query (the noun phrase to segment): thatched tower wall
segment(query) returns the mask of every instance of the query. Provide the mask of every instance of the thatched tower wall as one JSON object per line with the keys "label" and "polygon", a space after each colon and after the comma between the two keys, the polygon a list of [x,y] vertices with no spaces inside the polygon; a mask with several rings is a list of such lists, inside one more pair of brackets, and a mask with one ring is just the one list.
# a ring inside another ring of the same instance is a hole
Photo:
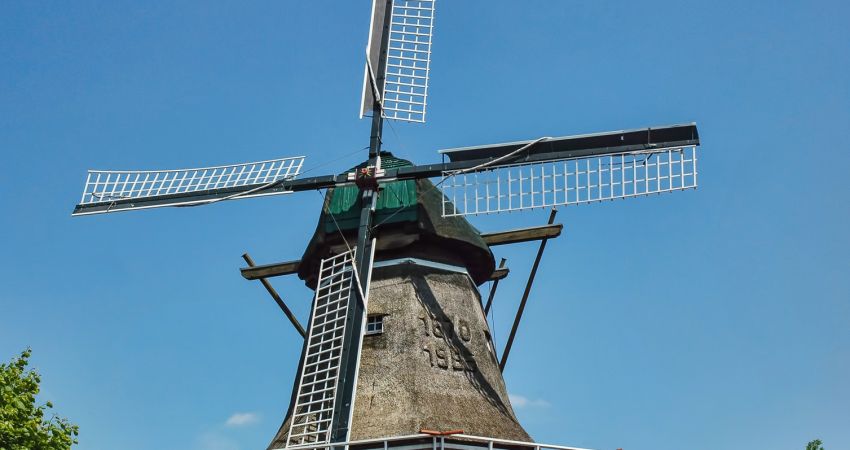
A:
{"label": "thatched tower wall", "polygon": [[[442,195],[429,180],[390,182],[382,186],[374,223],[381,224],[377,229],[377,248],[367,311],[368,316],[383,317],[383,333],[364,336],[355,396],[351,435],[354,440],[416,434],[422,429],[444,430],[461,429],[467,434],[522,441],[531,440],[515,418],[493,348],[491,333],[485,318],[477,286],[487,280],[495,268],[493,255],[476,230],[464,218],[441,218]],[[354,187],[328,191],[317,229],[302,258],[299,275],[309,287],[315,287],[319,261],[346,248],[344,239],[354,245],[360,196]],[[280,448],[285,445],[289,427],[288,416],[269,447]],[[399,166],[410,163],[384,154],[385,164]]]}

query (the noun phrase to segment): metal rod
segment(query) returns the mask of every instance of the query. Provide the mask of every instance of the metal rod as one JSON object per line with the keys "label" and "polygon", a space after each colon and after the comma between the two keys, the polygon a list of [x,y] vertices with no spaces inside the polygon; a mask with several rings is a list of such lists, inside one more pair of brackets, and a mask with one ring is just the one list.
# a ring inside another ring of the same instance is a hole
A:
{"label": "metal rod", "polygon": [[[521,319],[525,308],[526,304],[541,258],[546,246],[548,239],[542,239],[528,279],[521,301],[514,320],[510,334],[499,365],[501,371],[503,372]],[[557,211],[554,207],[550,213],[548,224],[553,224]]]}
{"label": "metal rod", "polygon": [[[259,278],[259,280],[269,293],[290,321],[302,338],[306,338],[306,331],[276,291],[265,278]],[[255,263],[248,253],[244,253],[242,257],[250,267],[254,267]]]}
{"label": "metal rod", "polygon": [[[489,295],[487,302],[485,306],[484,310],[485,318],[488,314],[490,309],[500,280],[496,279],[493,283]],[[501,258],[499,269],[504,268],[506,263],[506,258]]]}

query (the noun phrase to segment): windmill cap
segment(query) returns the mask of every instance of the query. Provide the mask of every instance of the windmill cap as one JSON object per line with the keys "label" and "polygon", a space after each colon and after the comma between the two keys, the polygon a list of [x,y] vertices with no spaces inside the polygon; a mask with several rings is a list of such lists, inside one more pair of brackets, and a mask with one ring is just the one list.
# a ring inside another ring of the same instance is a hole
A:
{"label": "windmill cap", "polygon": [[[443,203],[443,193],[429,180],[400,180],[381,183],[373,221],[373,229],[377,238],[375,260],[384,260],[405,257],[415,257],[464,267],[477,286],[487,281],[495,268],[495,261],[492,253],[478,231],[463,217],[442,217]],[[356,241],[362,202],[359,188],[355,185],[328,189],[316,230],[302,257],[298,275],[309,287],[315,288],[320,260],[346,250],[346,240],[351,247]],[[414,165],[410,161],[393,156],[391,152],[381,152],[381,168],[389,169]],[[367,163],[363,163],[347,171],[350,172],[365,167]]]}

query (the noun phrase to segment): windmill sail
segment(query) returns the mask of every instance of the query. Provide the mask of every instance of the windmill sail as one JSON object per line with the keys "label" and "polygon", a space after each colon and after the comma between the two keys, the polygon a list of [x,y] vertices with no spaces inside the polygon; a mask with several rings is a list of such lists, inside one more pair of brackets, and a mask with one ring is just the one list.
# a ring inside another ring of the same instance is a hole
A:
{"label": "windmill sail", "polygon": [[375,100],[374,90],[377,86],[373,85],[373,81],[377,84],[376,73],[379,67],[381,48],[382,33],[384,24],[387,4],[386,0],[373,0],[371,20],[369,35],[366,51],[367,62],[364,68],[364,74],[362,98],[360,113],[361,120],[366,115],[372,113]]}
{"label": "windmill sail", "polygon": [[300,173],[305,157],[294,157],[222,166],[189,169],[142,171],[113,171],[89,170],[82,196],[72,215],[82,215],[169,206],[188,206],[235,198],[245,198],[288,193],[283,189],[275,189],[272,185],[277,182],[292,179]]}
{"label": "windmill sail", "polygon": [[458,216],[484,214],[612,200],[689,189],[697,187],[697,148],[699,141],[695,124],[650,129],[623,131],[485,146],[443,151],[455,164],[484,161],[467,169],[443,171],[443,216]]}
{"label": "windmill sail", "polygon": [[435,0],[393,0],[387,39],[387,52],[384,61],[380,60],[381,43],[388,1],[374,0],[369,43],[367,47],[368,62],[364,74],[363,99],[361,106],[361,117],[371,112],[374,102],[373,89],[370,78],[374,74],[380,90],[383,118],[413,122],[424,122],[426,114],[432,37],[434,24]]}
{"label": "windmill sail", "polygon": [[287,439],[286,447],[330,442],[340,374],[346,369],[341,366],[345,330],[348,319],[348,306],[352,285],[356,280],[353,268],[354,251],[341,254],[321,261],[304,362],[302,367]]}

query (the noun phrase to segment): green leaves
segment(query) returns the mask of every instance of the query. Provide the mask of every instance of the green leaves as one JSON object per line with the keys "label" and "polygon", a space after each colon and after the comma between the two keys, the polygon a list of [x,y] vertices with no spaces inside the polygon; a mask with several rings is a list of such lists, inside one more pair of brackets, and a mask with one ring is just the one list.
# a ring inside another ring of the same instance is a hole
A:
{"label": "green leaves", "polygon": [[807,450],[824,450],[821,440],[817,439],[815,439],[807,444],[806,449]]}
{"label": "green leaves", "polygon": [[44,420],[45,412],[53,408],[53,404],[49,401],[40,406],[36,406],[36,396],[40,390],[40,376],[33,370],[27,370],[31,353],[31,349],[27,349],[7,364],[0,364],[0,450],[67,450],[77,443],[78,427],[67,420],[53,414],[49,420]]}

